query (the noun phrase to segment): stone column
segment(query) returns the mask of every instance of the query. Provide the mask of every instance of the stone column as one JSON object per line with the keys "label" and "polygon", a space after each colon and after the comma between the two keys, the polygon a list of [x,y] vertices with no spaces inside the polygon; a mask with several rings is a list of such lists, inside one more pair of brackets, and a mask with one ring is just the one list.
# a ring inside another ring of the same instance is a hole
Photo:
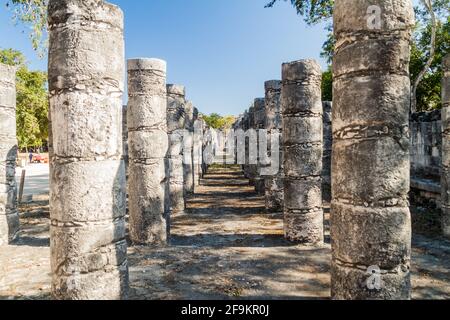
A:
{"label": "stone column", "polygon": [[[278,80],[274,80],[265,82],[265,90],[266,94],[265,99],[266,124],[265,126],[268,131],[268,134],[272,134],[277,133],[281,134],[282,130],[281,101],[281,90],[282,82]],[[269,212],[283,212],[284,193],[283,176],[282,153],[282,145],[280,142],[280,148],[279,157],[280,167],[278,173],[275,175],[265,177],[265,200],[266,210]],[[269,150],[273,149],[269,144]]]}
{"label": "stone column", "polygon": [[[255,164],[251,164],[250,157],[250,139],[246,138],[246,157],[247,173],[247,177],[251,186],[256,186],[255,182],[257,170],[257,165]],[[248,112],[249,116],[248,121],[248,127],[247,131],[252,130],[256,132],[255,115],[255,108],[253,103],[252,107],[250,107]],[[256,158],[257,160],[257,155]]]}
{"label": "stone column", "polygon": [[163,246],[168,243],[170,227],[169,192],[168,178],[169,174],[169,166],[167,156],[169,142],[167,132],[167,118],[166,73],[166,62],[158,59],[133,59],[128,61],[128,107],[129,165],[129,189],[130,237],[133,243],[137,244],[157,246]]}
{"label": "stone column", "polygon": [[194,171],[194,189],[200,185],[200,181],[202,176],[202,148],[203,130],[201,121],[199,117],[199,113],[197,108],[194,108],[194,144],[193,149]]}
{"label": "stone column", "polygon": [[333,148],[332,171],[332,191],[333,195],[331,218],[332,260],[332,298],[337,299],[410,299],[410,287],[411,221],[408,200],[410,186],[409,133],[410,84],[409,69],[411,35],[414,24],[414,14],[412,2],[408,0],[385,1],[381,0],[370,1],[336,0],[334,11],[334,30],[337,43],[334,60]]}
{"label": "stone column", "polygon": [[442,120],[443,131],[442,139],[443,137],[442,148],[442,167],[441,186],[442,190],[441,195],[442,221],[443,233],[445,237],[450,238],[450,54],[449,54],[443,58],[443,69],[444,75],[442,83],[442,102],[443,106],[442,113]]}
{"label": "stone column", "polygon": [[186,195],[193,194],[194,190],[194,179],[193,156],[193,152],[194,118],[194,108],[192,102],[188,101],[185,106],[185,110],[186,120],[184,129],[183,146],[184,147],[183,154],[183,164],[184,186],[184,191]]}
{"label": "stone column", "polygon": [[50,236],[52,280],[52,292],[55,299],[119,299],[127,297],[128,285],[127,246],[125,238],[125,199],[126,191],[125,168],[122,156],[122,98],[124,83],[124,58],[123,13],[118,7],[100,0],[85,1],[77,0],[50,0],[48,8],[49,28],[49,76],[50,110],[52,125],[52,150],[50,186],[50,211],[51,219]]}
{"label": "stone column", "polygon": [[306,244],[320,244],[324,241],[323,226],[322,185],[321,175],[322,171],[323,140],[321,89],[321,68],[315,60],[301,60],[290,63],[283,64],[282,72],[283,76],[282,96],[284,168],[285,179],[284,186],[284,196],[285,200],[284,215],[285,237],[290,240]]}
{"label": "stone column", "polygon": [[185,86],[170,84],[167,87],[167,119],[169,138],[169,167],[170,179],[169,177],[171,211],[174,213],[179,213],[185,210],[184,182],[182,145],[183,143],[183,130],[185,126],[185,118],[184,107],[186,102],[185,99]]}
{"label": "stone column", "polygon": [[19,230],[19,218],[17,208],[17,187],[15,179],[15,172],[17,153],[16,124],[16,88],[15,81],[16,73],[15,68],[0,63],[0,245],[6,245],[15,239]]}
{"label": "stone column", "polygon": [[323,102],[323,154],[322,189],[322,197],[324,201],[331,202],[331,167],[332,159],[331,161],[332,151],[332,102]]}
{"label": "stone column", "polygon": [[122,112],[122,133],[123,153],[123,157],[127,174],[128,174],[128,165],[129,161],[128,152],[128,135],[127,116],[127,105],[123,105]]}
{"label": "stone column", "polygon": [[[255,116],[255,128],[258,135],[258,159],[258,163],[256,167],[255,180],[255,188],[256,192],[260,195],[265,195],[265,178],[261,176],[261,167],[266,165],[266,157],[262,158],[260,154],[261,148],[259,138],[259,134],[258,134],[259,130],[265,130],[266,121],[265,102],[265,98],[258,98],[254,100]],[[265,153],[267,155],[267,149]]]}

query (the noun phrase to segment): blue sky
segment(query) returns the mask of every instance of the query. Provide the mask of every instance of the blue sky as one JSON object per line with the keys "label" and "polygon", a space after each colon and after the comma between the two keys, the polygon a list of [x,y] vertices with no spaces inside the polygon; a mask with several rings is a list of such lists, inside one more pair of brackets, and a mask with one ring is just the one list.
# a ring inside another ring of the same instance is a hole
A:
{"label": "blue sky", "polygon": [[[325,68],[326,64],[320,57],[321,47],[327,35],[322,26],[307,27],[289,4],[283,2],[270,9],[263,8],[269,0],[110,0],[122,8],[125,14],[126,58],[143,57],[152,57],[164,59],[168,62],[168,82],[186,85],[188,98],[204,113],[239,114],[249,106],[253,99],[264,95],[264,80],[280,79],[281,63],[304,58],[316,58]],[[0,9],[0,48],[14,48],[24,52],[32,68],[46,70],[47,60],[39,60],[32,49],[25,28],[18,26],[14,26],[10,19],[10,14],[3,5]]]}

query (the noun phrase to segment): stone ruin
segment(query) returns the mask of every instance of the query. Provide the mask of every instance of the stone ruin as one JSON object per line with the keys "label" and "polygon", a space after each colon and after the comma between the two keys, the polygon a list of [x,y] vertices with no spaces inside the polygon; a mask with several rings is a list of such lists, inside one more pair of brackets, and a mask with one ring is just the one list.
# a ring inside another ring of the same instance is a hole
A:
{"label": "stone ruin", "polygon": [[17,151],[16,126],[16,101],[15,78],[15,68],[0,64],[0,245],[6,245],[16,238],[19,227],[19,217],[17,209],[17,187],[15,179],[15,171]]}
{"label": "stone ruin", "polygon": [[[283,212],[285,239],[308,245],[321,245],[324,240],[324,219],[323,202],[331,202],[332,275],[332,298],[337,299],[409,299],[411,294],[410,272],[411,254],[411,220],[408,199],[410,185],[423,198],[431,198],[443,213],[442,223],[443,235],[450,236],[449,158],[450,56],[444,58],[443,106],[442,117],[438,112],[409,116],[410,88],[408,61],[414,14],[411,1],[362,1],[340,0],[335,2],[334,27],[337,42],[334,60],[334,103],[321,101],[321,68],[315,60],[301,60],[282,64],[282,79],[265,82],[265,99],[256,98],[251,108],[239,117],[232,129],[246,131],[245,141],[232,144],[235,159],[258,194],[265,196],[267,212]],[[128,106],[122,106],[125,67],[124,58],[123,14],[118,7],[99,0],[50,0],[48,12],[49,20],[50,162],[51,259],[53,296],[57,299],[126,299],[128,294],[128,276],[125,214],[128,196],[130,241],[136,245],[165,246],[169,244],[171,214],[184,214],[186,197],[195,192],[209,163],[205,160],[211,151],[216,156],[215,143],[223,144],[219,133],[207,127],[192,103],[186,100],[184,86],[166,84],[166,63],[158,59],[128,59]],[[19,227],[14,175],[16,158],[14,69],[0,64],[0,245],[13,241]],[[374,3],[382,9],[383,31],[370,28],[364,18],[368,6]],[[261,135],[247,133],[252,130],[263,130],[280,135],[279,148],[271,148],[273,141],[268,142],[267,150],[257,150]],[[369,269],[384,274],[384,288],[370,291],[364,284]],[[282,159],[276,174],[266,176],[261,173],[266,166],[265,151]],[[238,148],[245,148],[245,162],[239,163]]]}
{"label": "stone ruin", "polygon": [[128,285],[127,244],[125,236],[126,184],[124,161],[122,155],[122,96],[124,88],[124,54],[123,13],[118,7],[101,1],[60,0],[49,2],[48,10],[49,54],[49,74],[50,112],[52,127],[52,145],[50,164],[50,206],[51,224],[50,231],[51,263],[53,279],[52,288],[54,297],[58,299],[119,299],[127,297]]}
{"label": "stone ruin", "polygon": [[129,197],[128,202],[130,218],[130,239],[137,244],[166,245],[169,237],[170,219],[170,205],[169,184],[167,178],[169,174],[169,162],[168,153],[169,147],[167,118],[166,62],[158,59],[137,59],[128,61],[128,90],[129,98],[127,116],[129,151],[129,170],[128,191]]}

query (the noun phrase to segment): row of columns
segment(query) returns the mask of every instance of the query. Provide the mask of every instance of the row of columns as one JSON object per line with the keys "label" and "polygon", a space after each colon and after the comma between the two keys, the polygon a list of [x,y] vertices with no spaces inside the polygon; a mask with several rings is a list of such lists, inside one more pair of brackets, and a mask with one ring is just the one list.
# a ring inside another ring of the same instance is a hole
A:
{"label": "row of columns", "polygon": [[[411,230],[407,194],[409,190],[409,144],[408,119],[410,92],[408,61],[414,14],[410,0],[375,1],[381,12],[381,29],[374,29],[365,20],[369,2],[335,1],[334,13],[336,45],[334,61],[334,80],[331,237],[332,241],[332,296],[337,299],[404,299],[410,297]],[[122,139],[122,105],[124,62],[123,16],[119,8],[103,1],[51,0],[49,4],[49,78],[51,131],[50,188],[52,289],[56,299],[126,299],[128,286],[127,245],[125,237],[126,183]],[[138,244],[168,243],[170,205],[174,209],[184,209],[184,202],[176,195],[185,193],[183,170],[179,170],[178,130],[185,126],[179,123],[180,105],[184,103],[184,89],[178,86],[166,86],[166,67],[164,61],[153,59],[136,59],[128,62],[129,84],[128,124],[130,237]],[[323,110],[320,98],[320,66],[310,59],[283,64],[281,91],[268,84],[264,115],[276,114],[274,101],[281,100],[283,172],[267,179],[283,179],[285,233],[287,238],[309,244],[317,244],[323,241],[322,179],[323,139]],[[0,65],[0,173],[0,241],[10,241],[16,233],[18,224],[13,177],[16,142],[12,133],[14,109],[13,71]],[[444,110],[443,191],[444,232],[448,235],[448,153],[449,57],[444,60],[445,72],[443,94]],[[260,100],[243,117],[242,128],[260,128]],[[203,147],[193,145],[193,180],[195,184],[202,171],[203,162],[197,159]],[[368,269],[382,276],[383,284],[374,290],[366,284]],[[246,174],[259,184],[258,167],[245,166]],[[267,127],[279,129],[275,123]]]}
{"label": "row of columns", "polygon": [[[286,239],[307,244],[319,244],[323,242],[323,199],[331,200],[332,278],[332,296],[337,299],[410,299],[411,221],[408,202],[409,182],[409,115],[410,93],[409,61],[411,37],[414,24],[414,14],[411,2],[407,0],[392,2],[377,1],[381,22],[378,30],[366,19],[370,3],[342,0],[335,3],[334,14],[334,31],[337,42],[334,59],[334,105],[321,101],[321,69],[315,61],[305,60],[284,64],[282,69],[281,104],[283,122],[282,129],[283,186],[284,226]],[[447,57],[444,62],[443,104],[443,194],[442,198],[444,233],[449,233],[449,164],[448,132],[449,88],[449,62]],[[235,124],[243,130],[259,129],[256,99],[254,104]],[[266,178],[266,200],[268,212],[274,207],[274,175]],[[251,160],[247,160],[244,171],[259,192]],[[266,113],[268,118],[273,112],[272,98],[266,84]],[[374,274],[383,278],[380,288],[366,281]],[[256,172],[266,165],[259,159]],[[246,144],[247,153],[252,146],[249,138]],[[268,120],[266,130],[273,130],[273,126]]]}
{"label": "row of columns", "polygon": [[[52,292],[56,299],[125,299],[128,294],[127,244],[125,240],[125,220],[127,187],[126,168],[128,175],[129,237],[134,244],[159,246],[168,244],[170,229],[170,213],[183,211],[185,207],[185,194],[193,193],[194,185],[198,186],[201,175],[194,167],[194,151],[200,156],[202,147],[188,142],[186,151],[182,147],[182,142],[186,142],[183,130],[193,133],[198,112],[191,103],[185,101],[184,86],[166,85],[166,62],[156,59],[133,59],[128,61],[128,106],[122,106],[124,62],[123,13],[118,7],[99,0],[94,0],[89,4],[75,0],[49,1],[49,70],[50,116],[52,120],[50,201],[51,219]],[[5,124],[3,114],[14,114],[13,95],[8,105],[0,104],[1,124]],[[2,157],[7,163],[9,175],[13,161],[3,155],[3,148],[8,147],[2,138]],[[14,229],[11,225],[7,232],[0,232],[11,238]],[[11,217],[13,208],[8,204],[6,213]],[[201,166],[201,158],[197,158],[196,165]],[[9,130],[10,136],[15,138],[15,133]],[[197,144],[202,137],[198,133]],[[187,160],[183,165],[183,155]]]}

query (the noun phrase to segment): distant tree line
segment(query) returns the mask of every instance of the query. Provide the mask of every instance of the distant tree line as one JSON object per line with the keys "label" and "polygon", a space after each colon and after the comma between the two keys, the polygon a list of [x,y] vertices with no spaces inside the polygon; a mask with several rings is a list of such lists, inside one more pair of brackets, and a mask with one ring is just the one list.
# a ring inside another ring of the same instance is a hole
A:
{"label": "distant tree line", "polygon": [[19,148],[23,150],[35,149],[47,146],[48,142],[48,130],[49,125],[48,116],[48,104],[47,73],[39,71],[30,71],[26,63],[25,57],[21,52],[11,49],[0,49],[0,63],[6,64],[17,68],[16,77],[17,105],[16,119],[17,123],[17,136]]}

